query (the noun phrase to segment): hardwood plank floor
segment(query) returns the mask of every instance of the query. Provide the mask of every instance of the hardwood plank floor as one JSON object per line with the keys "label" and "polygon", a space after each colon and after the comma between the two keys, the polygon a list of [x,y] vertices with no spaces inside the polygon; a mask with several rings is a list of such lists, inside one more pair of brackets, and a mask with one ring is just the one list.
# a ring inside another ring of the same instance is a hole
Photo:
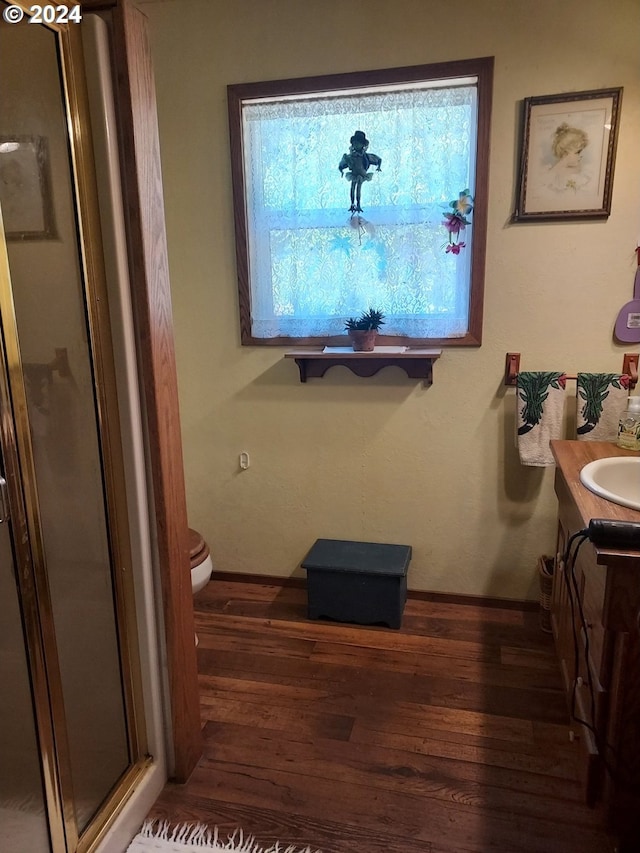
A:
{"label": "hardwood plank floor", "polygon": [[168,785],[153,809],[150,818],[216,824],[225,834],[240,826],[265,847],[277,840],[331,853],[612,853],[613,845],[601,828],[601,816],[583,804],[560,677],[550,637],[540,630],[537,613],[497,606],[490,607],[414,599],[408,600],[401,631],[306,620],[306,592],[303,588],[215,579],[195,599],[204,755],[187,785]]}

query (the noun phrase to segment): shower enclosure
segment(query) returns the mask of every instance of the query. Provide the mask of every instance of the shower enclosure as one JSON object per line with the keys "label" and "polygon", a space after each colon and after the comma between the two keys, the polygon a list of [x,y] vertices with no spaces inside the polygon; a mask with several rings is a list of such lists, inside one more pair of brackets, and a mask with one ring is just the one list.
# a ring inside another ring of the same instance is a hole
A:
{"label": "shower enclosure", "polygon": [[[147,562],[149,537],[139,513],[146,486],[134,483],[136,467],[144,480],[144,462],[135,453],[127,427],[134,419],[123,376],[135,372],[135,354],[126,355],[127,339],[105,272],[104,224],[109,212],[99,207],[80,24],[16,22],[9,11],[0,21],[0,686],[0,849],[19,853],[85,853],[104,840],[117,813],[153,764],[162,765],[162,745],[149,747],[145,714],[157,717],[157,681],[149,686],[148,669],[160,671],[153,650],[143,649],[143,676],[137,619],[149,584],[138,576],[140,564]],[[0,0],[0,13],[19,7]],[[153,641],[153,625],[144,628]]]}

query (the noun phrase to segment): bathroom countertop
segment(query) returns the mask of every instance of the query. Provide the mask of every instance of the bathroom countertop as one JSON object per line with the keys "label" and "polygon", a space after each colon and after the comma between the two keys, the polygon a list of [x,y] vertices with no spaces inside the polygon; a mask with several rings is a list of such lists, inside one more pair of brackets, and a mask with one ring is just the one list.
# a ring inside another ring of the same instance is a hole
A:
{"label": "bathroom countertop", "polygon": [[[561,504],[569,499],[575,508],[574,528],[587,527],[591,518],[601,518],[621,521],[640,522],[640,511],[625,507],[601,498],[582,485],[580,478],[580,470],[588,463],[601,458],[629,456],[640,457],[640,452],[621,449],[612,442],[568,440],[552,440],[551,447],[557,466],[555,490]],[[614,554],[634,559],[640,558],[640,551],[625,551],[621,552],[597,549],[598,556],[602,552],[602,558],[597,562],[605,562]]]}

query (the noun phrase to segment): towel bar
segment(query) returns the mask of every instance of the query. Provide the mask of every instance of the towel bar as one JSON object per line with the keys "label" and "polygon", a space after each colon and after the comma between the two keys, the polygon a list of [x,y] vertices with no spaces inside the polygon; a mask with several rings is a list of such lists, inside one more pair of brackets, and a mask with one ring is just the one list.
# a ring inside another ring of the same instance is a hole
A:
{"label": "towel bar", "polygon": [[[504,385],[511,387],[516,386],[520,365],[521,353],[506,353]],[[623,357],[623,362],[622,373],[630,376],[630,387],[634,388],[638,381],[638,363],[640,356],[638,353],[625,353]],[[565,379],[572,380],[576,380],[578,375],[571,375],[567,374]]]}

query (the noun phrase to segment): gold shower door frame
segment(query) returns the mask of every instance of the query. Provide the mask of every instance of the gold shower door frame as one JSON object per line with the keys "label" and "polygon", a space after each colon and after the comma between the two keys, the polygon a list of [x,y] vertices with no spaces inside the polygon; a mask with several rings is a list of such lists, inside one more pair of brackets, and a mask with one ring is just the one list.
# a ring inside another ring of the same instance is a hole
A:
{"label": "gold shower door frame", "polygon": [[[53,31],[57,35],[77,222],[79,250],[97,411],[97,424],[104,479],[107,526],[117,620],[117,628],[130,764],[87,827],[79,836],[74,806],[64,706],[57,655],[54,623],[45,564],[43,540],[25,386],[5,234],[0,210],[0,434],[4,453],[21,598],[39,747],[52,848],[52,853],[89,853],[101,840],[151,762],[147,750],[132,568],[129,544],[129,526],[109,312],[102,253],[102,244],[80,30],[78,25],[35,24]],[[19,3],[23,9],[28,16],[27,4]]]}

